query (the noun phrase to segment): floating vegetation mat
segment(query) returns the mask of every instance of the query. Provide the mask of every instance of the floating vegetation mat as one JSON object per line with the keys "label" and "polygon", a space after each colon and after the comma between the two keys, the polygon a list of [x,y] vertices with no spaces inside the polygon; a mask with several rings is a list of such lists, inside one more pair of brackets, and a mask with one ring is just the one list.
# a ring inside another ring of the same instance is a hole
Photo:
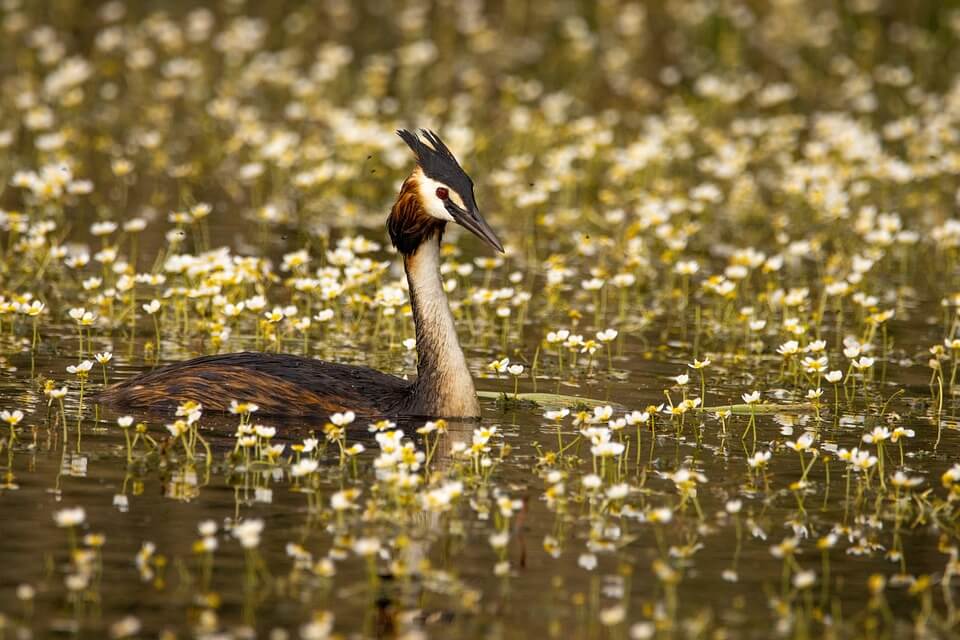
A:
{"label": "floating vegetation mat", "polygon": [[[960,495],[957,371],[960,360],[960,10],[941,0],[484,2],[473,0],[0,1],[0,638],[524,638],[948,638],[959,633]],[[253,398],[236,397],[232,413],[217,415],[192,401],[165,413],[109,412],[92,399],[107,384],[196,355],[249,350],[290,353],[415,376],[417,355],[408,290],[383,222],[413,161],[396,128],[438,130],[475,181],[478,204],[507,247],[501,257],[449,224],[442,249],[442,276],[484,412],[481,421],[378,420],[346,413],[280,422],[258,412]]]}

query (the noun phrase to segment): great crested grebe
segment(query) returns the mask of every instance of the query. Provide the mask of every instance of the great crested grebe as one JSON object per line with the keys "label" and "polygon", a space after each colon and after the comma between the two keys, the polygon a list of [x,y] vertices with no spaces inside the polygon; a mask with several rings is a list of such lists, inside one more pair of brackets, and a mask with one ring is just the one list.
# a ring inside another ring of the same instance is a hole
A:
{"label": "great crested grebe", "polygon": [[475,418],[481,414],[478,399],[443,288],[439,268],[440,243],[447,222],[456,222],[502,253],[504,247],[477,209],[472,181],[443,142],[433,131],[421,130],[422,138],[404,129],[397,132],[415,154],[418,165],[403,183],[386,223],[392,243],[402,255],[408,284],[416,333],[418,376],[413,382],[367,368],[290,355],[247,352],[205,356],[162,367],[107,388],[95,400],[118,408],[167,409],[190,400],[202,403],[204,410],[227,411],[233,401],[255,403],[259,414],[297,416],[326,415],[346,409],[362,415],[445,417]]}

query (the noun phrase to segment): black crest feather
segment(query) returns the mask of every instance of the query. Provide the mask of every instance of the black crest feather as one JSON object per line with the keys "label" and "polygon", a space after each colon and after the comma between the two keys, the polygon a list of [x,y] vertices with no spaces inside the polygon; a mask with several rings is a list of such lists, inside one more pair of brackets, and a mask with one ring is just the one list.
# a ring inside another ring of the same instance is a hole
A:
{"label": "black crest feather", "polygon": [[420,129],[420,136],[407,130],[400,129],[397,133],[414,153],[421,168],[428,177],[453,189],[457,192],[469,208],[476,209],[476,204],[473,191],[473,182],[460,165],[455,157],[439,136],[435,132],[425,129]]}

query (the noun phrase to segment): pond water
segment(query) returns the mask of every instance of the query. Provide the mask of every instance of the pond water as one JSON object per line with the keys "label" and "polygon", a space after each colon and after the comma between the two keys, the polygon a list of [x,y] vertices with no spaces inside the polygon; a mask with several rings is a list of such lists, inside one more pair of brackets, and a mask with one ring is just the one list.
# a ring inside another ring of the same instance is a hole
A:
{"label": "pond water", "polygon": [[[956,634],[960,480],[956,371],[960,356],[960,74],[960,12],[942,3],[715,3],[251,2],[37,3],[3,0],[0,8],[0,357],[0,637],[514,638],[952,637]],[[197,354],[276,350],[415,376],[418,354],[401,264],[383,224],[414,159],[393,131],[422,126],[438,130],[476,183],[477,200],[508,250],[498,257],[454,224],[445,233],[442,274],[484,412],[480,421],[377,420],[343,414],[283,420],[241,410],[234,416],[185,406],[183,416],[106,409],[90,399],[106,385]]]}

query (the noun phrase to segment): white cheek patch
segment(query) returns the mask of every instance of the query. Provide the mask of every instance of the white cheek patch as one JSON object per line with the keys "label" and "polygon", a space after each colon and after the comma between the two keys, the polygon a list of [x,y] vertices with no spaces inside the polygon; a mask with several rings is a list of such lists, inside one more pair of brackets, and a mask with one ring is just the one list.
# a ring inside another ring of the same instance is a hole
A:
{"label": "white cheek patch", "polygon": [[443,202],[436,194],[438,188],[446,188],[451,199],[456,203],[460,204],[462,202],[456,192],[441,183],[431,179],[421,172],[417,179],[418,189],[421,201],[424,205],[425,211],[431,216],[438,219],[446,221],[455,221],[446,209]]}

